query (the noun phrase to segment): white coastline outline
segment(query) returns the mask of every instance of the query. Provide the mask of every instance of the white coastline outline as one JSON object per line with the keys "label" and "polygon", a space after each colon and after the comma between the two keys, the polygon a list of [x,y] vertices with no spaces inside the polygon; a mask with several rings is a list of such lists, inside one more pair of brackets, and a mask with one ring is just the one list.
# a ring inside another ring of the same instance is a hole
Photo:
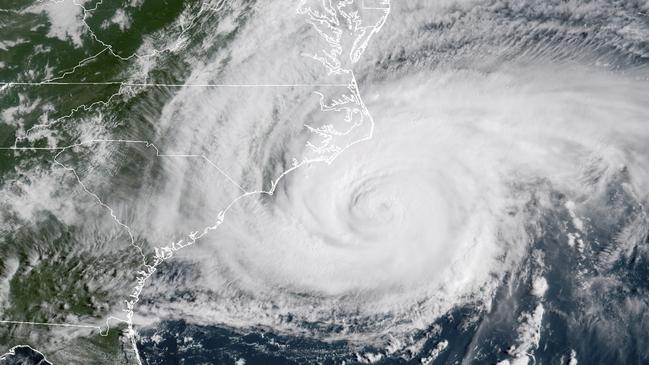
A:
{"label": "white coastline outline", "polygon": [[1,355],[0,356],[0,360],[4,360],[7,356],[11,356],[15,355],[15,350],[20,347],[26,347],[30,349],[30,350],[39,354],[43,357],[36,365],[40,365],[44,362],[48,364],[52,365],[53,363],[49,361],[43,353],[33,348],[29,345],[23,345],[18,345],[14,346],[11,348],[5,353]]}
{"label": "white coastline outline", "polygon": [[[89,106],[83,105],[76,107],[69,115],[58,118],[55,122],[70,116],[80,108],[88,109],[97,104],[107,105],[113,97],[120,94],[122,86],[169,87],[284,87],[347,86],[353,93],[364,117],[369,118],[370,128],[367,136],[353,141],[342,148],[338,148],[329,158],[304,159],[300,162],[294,159],[293,166],[281,173],[276,179],[271,181],[271,188],[267,190],[246,191],[234,180],[204,155],[186,154],[161,154],[158,148],[151,142],[142,140],[96,139],[85,141],[62,147],[17,147],[16,143],[11,147],[0,147],[0,150],[44,150],[59,151],[53,159],[54,163],[73,174],[84,191],[95,199],[100,205],[108,210],[114,221],[128,232],[132,244],[141,254],[145,271],[139,271],[134,292],[129,296],[134,299],[127,302],[127,320],[111,316],[105,320],[106,330],[99,326],[69,324],[2,320],[1,323],[87,328],[98,329],[101,336],[107,336],[110,329],[109,321],[116,320],[127,324],[127,336],[131,341],[135,357],[139,365],[143,364],[137,348],[137,333],[133,327],[134,308],[138,301],[147,279],[155,272],[158,265],[172,257],[174,252],[191,245],[222,224],[226,213],[241,199],[254,195],[273,195],[280,181],[288,174],[304,165],[319,162],[330,164],[347,149],[355,145],[372,139],[374,131],[374,121],[362,99],[353,70],[340,68],[332,71],[326,60],[320,59],[312,55],[302,55],[319,61],[333,73],[345,73],[351,77],[350,84],[146,84],[117,82],[94,83],[58,83],[53,81],[72,73],[85,62],[96,57],[108,49],[112,55],[126,61],[133,57],[148,57],[164,51],[155,51],[149,55],[142,56],[135,54],[124,58],[114,53],[111,46],[98,39],[85,21],[86,12],[96,10],[103,0],[99,1],[94,8],[89,10],[72,0],[74,4],[82,7],[84,15],[83,21],[95,40],[106,47],[97,54],[80,61],[70,72],[66,71],[60,76],[49,81],[32,83],[8,82],[0,82],[0,91],[13,85],[37,86],[52,85],[120,85],[120,91],[110,96],[108,100],[95,102]],[[58,161],[57,157],[68,149],[95,143],[141,143],[154,148],[158,157],[203,158],[244,193],[235,198],[219,213],[215,224],[204,228],[201,232],[192,232],[187,235],[188,241],[182,239],[167,246],[155,249],[156,254],[152,265],[147,264],[146,257],[141,247],[136,244],[131,228],[119,220],[111,207],[106,204],[94,193],[88,190],[75,170]],[[378,33],[384,24],[390,12],[390,0],[379,0],[387,4],[386,8],[367,8],[362,0],[362,9],[381,10],[386,12],[382,19],[372,30],[372,34]],[[370,38],[368,38],[358,54],[349,54],[354,64],[364,50]],[[329,107],[325,110],[322,100],[324,95],[320,94],[322,111],[339,111],[346,108]],[[356,124],[346,131],[337,135],[347,135],[361,124]],[[180,46],[180,35],[173,50]],[[219,3],[219,11],[224,5],[224,0]],[[313,132],[318,133],[314,128],[304,125]],[[197,17],[205,7],[204,3]],[[307,147],[316,147],[307,143]],[[298,9],[304,4],[302,0]],[[56,4],[57,0],[49,0]],[[19,345],[14,347],[25,346],[29,345]]]}
{"label": "white coastline outline", "polygon": [[[141,293],[147,280],[155,273],[159,265],[172,257],[174,252],[193,244],[210,232],[216,229],[223,223],[226,213],[239,201],[247,197],[255,195],[273,195],[280,181],[288,174],[302,166],[320,162],[330,164],[347,149],[359,143],[372,139],[374,128],[374,121],[361,98],[353,71],[348,70],[351,80],[348,88],[354,92],[360,107],[369,119],[370,129],[366,137],[355,140],[326,158],[304,159],[300,162],[294,161],[293,166],[281,173],[276,179],[272,180],[270,189],[264,190],[247,191],[212,161],[204,155],[192,154],[173,154],[161,153],[157,146],[145,140],[105,139],[94,139],[60,147],[0,147],[0,150],[25,151],[34,151],[41,150],[58,152],[53,159],[54,164],[73,174],[79,186],[101,206],[108,211],[112,219],[127,232],[131,244],[139,253],[142,260],[142,270],[138,271],[137,284],[130,295],[132,299],[126,301],[126,319],[110,316],[105,319],[105,326],[79,325],[64,323],[52,323],[4,320],[0,323],[13,324],[41,325],[48,326],[90,328],[98,329],[101,336],[107,336],[110,329],[110,320],[127,324],[127,335],[130,339],[139,365],[143,365],[137,349],[136,332],[133,328],[133,318],[135,306],[139,301]],[[147,147],[153,147],[158,157],[201,158],[216,169],[243,193],[235,198],[219,212],[215,224],[206,227],[201,231],[190,232],[185,238],[162,247],[153,248],[156,254],[151,264],[147,263],[147,259],[142,247],[137,245],[132,229],[118,218],[112,207],[102,201],[99,196],[88,189],[75,169],[60,162],[56,159],[67,150],[77,147],[90,145],[97,143],[122,143],[143,144]],[[359,125],[355,125],[339,135],[345,135],[351,133]],[[326,108],[321,104],[321,109]]]}

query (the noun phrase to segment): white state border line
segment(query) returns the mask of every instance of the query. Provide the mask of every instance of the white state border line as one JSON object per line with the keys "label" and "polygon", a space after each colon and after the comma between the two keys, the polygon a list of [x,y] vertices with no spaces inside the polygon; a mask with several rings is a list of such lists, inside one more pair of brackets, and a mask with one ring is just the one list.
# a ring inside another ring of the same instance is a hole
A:
{"label": "white state border line", "polygon": [[0,320],[0,323],[7,324],[16,324],[37,325],[57,327],[68,327],[85,328],[89,328],[96,329],[101,331],[101,327],[92,325],[83,325],[63,323],[56,323],[38,322],[22,321]]}
{"label": "white state border line", "polygon": [[105,82],[0,82],[0,86],[46,86],[50,85],[55,86],[64,86],[68,85],[72,86],[79,85],[115,85],[137,87],[203,87],[207,88],[212,87],[347,87],[349,84],[341,83],[324,83],[280,84],[183,84],[147,83],[132,83],[116,81],[109,81]]}
{"label": "white state border line", "polygon": [[39,150],[60,151],[57,157],[64,151],[71,148],[97,143],[120,143],[143,144],[147,147],[152,147],[155,151],[157,157],[171,157],[194,158],[199,158],[203,159],[225,177],[233,184],[243,192],[248,193],[243,187],[232,178],[215,163],[206,156],[201,154],[172,154],[160,153],[160,151],[156,145],[149,141],[143,140],[108,139],[94,139],[62,147],[19,147],[15,146],[5,147],[0,147],[0,150],[12,150],[16,151],[27,150]]}
{"label": "white state border line", "polygon": [[[127,225],[121,222],[115,214],[113,209],[102,201],[98,196],[87,189],[74,169],[66,166],[55,159],[62,153],[71,148],[99,143],[144,144],[146,148],[150,147],[155,150],[156,157],[161,158],[198,158],[204,160],[215,169],[242,192],[234,201],[238,200],[242,197],[257,193],[256,191],[251,192],[246,190],[215,163],[206,156],[198,154],[175,154],[161,153],[157,146],[149,141],[141,140],[109,139],[93,139],[90,140],[66,146],[58,147],[0,147],[0,150],[27,151],[32,150],[41,150],[58,152],[53,162],[59,165],[64,169],[72,172],[83,189],[91,196],[102,206],[108,210],[111,216],[116,223],[126,229],[131,241],[130,244],[140,251],[145,268],[149,266],[146,261],[146,257],[140,246],[136,245],[131,228]],[[111,316],[106,319],[106,331],[103,331],[102,326],[64,323],[55,323],[24,321],[4,320],[0,320],[0,324],[36,325],[54,327],[65,327],[95,329],[103,336],[106,336],[110,328],[108,321],[112,319],[127,323],[130,329],[132,325],[131,320],[125,320]],[[137,350],[134,348],[138,357]],[[273,183],[273,190],[275,186]]]}
{"label": "white state border line", "polygon": [[[0,147],[0,150],[24,151],[29,150],[45,150],[58,152],[52,162],[73,173],[83,190],[95,199],[100,205],[107,209],[115,222],[126,230],[130,237],[131,243],[142,255],[143,263],[142,269],[138,275],[137,283],[131,296],[133,300],[127,302],[127,308],[123,310],[127,313],[127,319],[110,316],[106,319],[106,331],[100,326],[64,324],[52,324],[40,322],[0,321],[0,323],[13,324],[25,324],[42,325],[56,327],[66,327],[89,328],[97,329],[102,336],[106,336],[111,327],[108,321],[115,320],[127,324],[127,336],[131,341],[132,347],[139,365],[143,364],[139,355],[132,317],[134,313],[134,307],[139,301],[141,292],[144,287],[145,283],[156,270],[157,266],[171,257],[174,252],[193,244],[210,232],[218,228],[225,218],[226,213],[240,200],[249,196],[266,194],[273,195],[280,181],[288,174],[304,165],[321,162],[329,164],[338,156],[353,145],[372,139],[374,124],[372,117],[360,97],[355,75],[350,71],[351,80],[347,87],[352,89],[358,98],[359,107],[366,112],[370,123],[369,135],[358,140],[352,142],[328,158],[305,159],[300,162],[294,162],[293,166],[284,171],[272,182],[269,190],[247,191],[212,161],[204,155],[192,154],[161,154],[157,146],[149,141],[143,140],[111,139],[93,139],[66,146],[56,147],[20,147],[16,146]],[[220,212],[214,225],[205,227],[202,231],[191,232],[181,240],[162,247],[155,247],[155,254],[152,264],[147,263],[146,258],[140,246],[136,245],[131,228],[119,220],[111,207],[106,204],[94,193],[87,189],[74,169],[66,166],[57,160],[58,156],[67,150],[75,147],[89,145],[95,143],[122,143],[143,144],[154,149],[157,157],[201,158],[218,170],[221,174],[243,192],[235,198]],[[351,132],[352,128],[343,134]]]}
{"label": "white state border line", "polygon": [[[107,328],[106,335],[110,327],[108,320],[115,319],[127,323],[128,327],[127,335],[130,339],[137,363],[142,364],[137,345],[136,333],[133,327],[134,306],[139,302],[141,292],[147,279],[156,271],[156,266],[172,256],[173,252],[192,244],[212,230],[216,229],[223,221],[228,210],[242,198],[255,194],[266,194],[273,195],[281,179],[286,175],[302,166],[315,162],[324,162],[329,164],[345,150],[358,143],[372,139],[374,128],[373,118],[363,103],[353,71],[341,69],[337,71],[351,74],[351,83],[347,84],[144,84],[121,82],[93,83],[62,83],[57,82],[21,83],[0,82],[0,91],[14,85],[34,86],[53,85],[105,85],[167,87],[304,87],[326,86],[353,88],[358,98],[357,102],[369,118],[371,127],[369,135],[353,142],[327,159],[310,161],[306,159],[299,163],[295,161],[293,166],[282,173],[277,179],[272,182],[270,190],[266,191],[255,191],[247,192],[204,155],[175,155],[177,157],[202,157],[233,183],[241,189],[243,193],[231,202],[219,215],[215,225],[206,227],[197,237],[198,232],[192,232],[185,238],[178,242],[179,246],[173,243],[168,247],[157,248],[153,266],[144,262],[144,268],[149,272],[141,271],[142,277],[137,278],[138,285],[131,296],[135,299],[127,302],[127,321],[111,316],[106,321]],[[22,148],[15,146],[0,148],[0,150],[25,150],[29,149],[46,150],[60,150],[54,161],[65,169],[73,172],[86,192],[95,197],[101,205],[108,209],[116,222],[124,227],[130,233],[130,227],[121,223],[113,213],[112,208],[106,205],[94,194],[87,190],[73,168],[68,168],[56,160],[57,157],[67,149],[76,145],[56,148],[40,148],[28,147]],[[84,325],[56,324],[33,322],[5,321],[3,323],[16,323],[68,327],[97,328],[103,336],[101,327]],[[75,145],[102,142],[116,142],[145,143],[155,148],[158,157],[173,157],[174,155],[160,155],[156,146],[146,141],[118,140],[94,140],[80,143]],[[378,32],[382,27],[390,11],[389,7],[384,9],[385,15],[382,21],[377,25],[372,33]],[[127,60],[137,54],[132,55],[127,58],[120,57],[113,52],[111,46],[106,45],[111,54],[121,59]],[[87,10],[82,6],[84,13],[84,24]],[[132,245],[141,250],[132,240]],[[92,33],[97,41],[102,42]],[[380,0],[385,2],[389,4],[389,0]],[[184,243],[188,237],[189,241]]]}

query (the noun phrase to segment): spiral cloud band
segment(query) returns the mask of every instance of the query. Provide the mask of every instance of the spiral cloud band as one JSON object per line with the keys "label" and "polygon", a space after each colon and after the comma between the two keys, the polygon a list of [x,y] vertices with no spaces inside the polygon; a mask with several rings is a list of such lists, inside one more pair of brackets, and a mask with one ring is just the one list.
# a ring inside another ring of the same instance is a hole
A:
{"label": "spiral cloud band", "polygon": [[[343,139],[344,152],[319,152],[325,163],[315,162],[313,145],[323,142],[318,138],[278,138],[290,125],[278,125],[267,140],[251,140],[245,135],[236,144],[269,148],[279,161],[311,161],[283,177],[272,196],[253,196],[241,200],[229,210],[224,223],[190,251],[178,253],[180,258],[198,264],[200,272],[209,273],[190,285],[203,300],[193,299],[191,303],[156,305],[156,315],[182,315],[234,326],[266,325],[289,333],[306,331],[317,337],[367,341],[405,335],[426,327],[453,307],[472,302],[488,308],[501,280],[523,262],[539,229],[537,221],[543,209],[551,209],[548,194],[561,193],[567,201],[583,202],[604,192],[608,182],[624,170],[629,174],[628,188],[637,193],[639,202],[647,199],[641,187],[647,182],[647,126],[649,91],[643,69],[620,73],[584,60],[588,57],[582,49],[570,56],[560,42],[545,46],[546,58],[533,58],[534,49],[483,64],[450,63],[463,52],[472,52],[470,44],[435,64],[428,67],[416,65],[417,43],[407,43],[391,29],[412,21],[405,29],[415,31],[425,21],[417,17],[415,1],[394,4],[391,17],[355,67],[364,73],[359,87],[362,101],[372,117],[372,137],[359,144]],[[383,75],[373,65],[383,58],[386,69],[398,65],[389,62],[398,48],[408,50],[395,74]],[[323,108],[298,114],[319,121],[318,126],[341,121]],[[478,38],[488,46],[498,33]],[[437,5],[440,19],[449,10],[442,5]],[[438,43],[449,36],[440,30]],[[258,176],[278,175],[277,169]]]}
{"label": "spiral cloud band", "polygon": [[[456,346],[464,358],[530,362],[546,333],[565,333],[566,339],[603,338],[602,353],[628,360],[606,336],[646,337],[647,288],[637,283],[643,262],[648,262],[649,94],[648,3],[640,1],[417,0],[255,1],[233,0],[189,10],[142,45],[128,65],[128,81],[99,109],[58,133],[56,122],[19,131],[16,146],[38,141],[52,145],[55,169],[24,168],[33,183],[22,177],[0,194],[12,220],[1,228],[10,232],[15,222],[42,222],[41,211],[49,211],[71,229],[69,235],[83,255],[110,256],[124,266],[118,270],[106,265],[84,276],[91,288],[106,288],[106,305],[84,321],[104,315],[102,331],[122,324],[135,349],[153,342],[158,324],[175,321],[241,333],[260,330],[337,345],[340,339],[353,350],[366,348],[412,360],[430,339],[436,340],[419,359],[426,364]],[[158,67],[169,71],[181,84],[145,84]],[[359,355],[359,361],[374,362],[378,355]],[[444,336],[456,330],[457,345]],[[576,357],[571,346],[560,356]]]}

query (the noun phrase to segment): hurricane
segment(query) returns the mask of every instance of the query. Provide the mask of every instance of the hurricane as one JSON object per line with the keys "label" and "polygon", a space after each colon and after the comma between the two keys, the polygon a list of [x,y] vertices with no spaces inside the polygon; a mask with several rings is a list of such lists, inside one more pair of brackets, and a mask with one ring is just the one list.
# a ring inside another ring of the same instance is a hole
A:
{"label": "hurricane", "polygon": [[[89,256],[102,268],[81,275],[90,291],[104,287],[105,303],[95,311],[67,317],[95,324],[103,335],[121,331],[125,348],[133,347],[137,363],[165,363],[164,354],[194,357],[196,363],[276,363],[263,356],[280,356],[279,363],[543,363],[641,363],[649,361],[648,273],[649,99],[649,3],[639,1],[414,0],[263,2],[237,0],[188,5],[170,25],[155,32],[130,56],[109,45],[103,53],[127,61],[119,88],[109,100],[56,120],[18,127],[11,154],[35,159],[33,146],[47,146],[53,166],[44,169],[25,163],[3,182],[4,232],[44,223],[44,211],[71,228],[70,255]],[[19,274],[23,255],[2,262],[7,280]],[[6,92],[30,85],[5,85]],[[43,259],[32,253],[31,268]],[[107,43],[98,30],[94,39]],[[68,335],[87,336],[83,329]]]}

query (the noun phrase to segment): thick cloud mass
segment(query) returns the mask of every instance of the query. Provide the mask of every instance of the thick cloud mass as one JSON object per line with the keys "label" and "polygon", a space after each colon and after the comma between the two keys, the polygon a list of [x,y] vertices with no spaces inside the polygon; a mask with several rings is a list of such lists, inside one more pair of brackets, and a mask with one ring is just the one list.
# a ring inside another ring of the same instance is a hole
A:
{"label": "thick cloud mass", "polygon": [[[640,313],[648,307],[639,294],[624,304],[634,310],[606,318],[604,306],[589,295],[592,288],[608,299],[606,288],[620,288],[626,297],[632,279],[614,270],[642,263],[640,244],[646,241],[649,174],[649,23],[649,3],[637,1],[467,1],[394,0],[387,21],[384,1],[343,1],[266,2],[220,1],[217,15],[197,15],[186,29],[181,16],[176,26],[183,31],[172,53],[186,86],[170,88],[130,88],[118,96],[138,106],[137,121],[128,124],[105,112],[118,128],[97,130],[80,123],[80,138],[106,137],[110,142],[84,142],[57,155],[60,167],[20,194],[4,189],[5,204],[26,221],[44,206],[67,224],[82,226],[79,242],[100,242],[102,234],[120,241],[126,253],[137,243],[147,262],[124,280],[113,278],[110,293],[126,293],[137,329],[165,319],[180,319],[201,325],[245,329],[268,328],[279,333],[377,346],[397,342],[402,349],[414,342],[413,335],[458,307],[470,307],[482,315],[491,315],[499,297],[514,309],[494,321],[516,335],[518,349],[507,354],[523,358],[537,348],[545,313],[576,318],[600,330],[624,332],[614,323],[627,321],[626,313]],[[53,186],[70,179],[85,200],[73,206]],[[570,313],[546,295],[559,287],[568,303],[587,303]],[[142,57],[129,70],[133,79],[146,78],[151,66]],[[123,315],[121,297],[111,303],[111,314]],[[38,206],[24,203],[29,197],[47,196]],[[146,95],[163,89],[164,104]],[[362,9],[358,4],[373,3],[377,9]],[[111,240],[101,248],[110,253]],[[165,28],[155,35],[164,40]]]}
{"label": "thick cloud mass", "polygon": [[[649,92],[644,65],[632,62],[646,53],[635,44],[634,19],[616,21],[629,9],[602,2],[595,8],[575,3],[535,6],[521,2],[484,2],[431,4],[411,1],[395,3],[388,22],[354,68],[359,71],[360,93],[374,123],[372,139],[350,146],[330,163],[308,163],[283,177],[274,195],[248,196],[229,209],[224,224],[179,256],[194,263],[203,275],[191,285],[201,299],[191,304],[156,304],[158,311],[236,326],[266,325],[290,332],[303,332],[302,321],[318,325],[308,330],[317,336],[365,340],[405,334],[426,326],[453,307],[470,302],[488,307],[499,281],[521,263],[535,236],[539,211],[545,208],[538,195],[555,191],[579,203],[601,194],[610,179],[624,169],[629,175],[627,186],[641,202],[646,199],[649,129],[647,125]],[[300,108],[280,111],[280,120],[267,134],[233,133],[232,127],[209,134],[209,142],[192,139],[192,144],[214,145],[225,150],[245,146],[268,151],[266,162],[310,159],[313,151],[303,143],[315,137],[296,133],[304,118],[333,120],[340,115],[312,109],[315,105],[301,98]],[[262,103],[246,101],[228,105],[229,119],[240,114],[266,116]],[[246,186],[264,186],[263,181],[283,170],[252,164],[245,171],[265,170],[244,179]],[[200,102],[201,108],[211,109],[212,100],[223,100],[211,95]],[[334,333],[317,329],[335,323],[344,329]],[[264,128],[257,118],[241,118],[242,122]],[[609,66],[614,63],[627,66],[626,73]],[[263,89],[250,91],[256,98],[265,96]],[[617,20],[606,28],[601,22],[609,18]],[[192,123],[200,123],[207,118],[191,116]],[[178,114],[193,109],[183,105]]]}

